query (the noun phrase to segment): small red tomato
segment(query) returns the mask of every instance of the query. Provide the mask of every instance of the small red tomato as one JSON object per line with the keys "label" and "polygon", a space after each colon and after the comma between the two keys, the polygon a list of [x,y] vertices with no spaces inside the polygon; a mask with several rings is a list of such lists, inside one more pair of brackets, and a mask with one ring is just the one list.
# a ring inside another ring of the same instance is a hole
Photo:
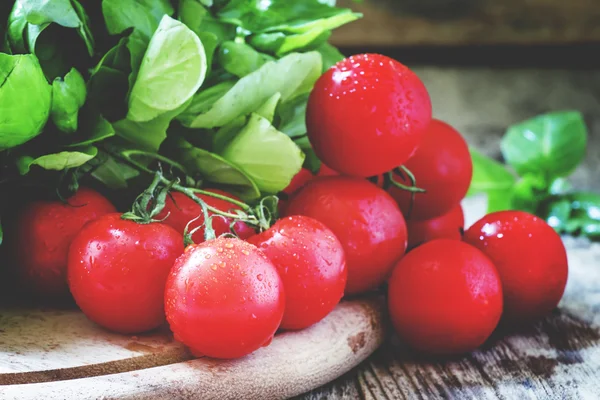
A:
{"label": "small red tomato", "polygon": [[[424,220],[438,217],[447,213],[453,208],[458,205],[467,193],[472,177],[472,162],[468,146],[463,137],[453,128],[444,122],[433,119],[417,152],[404,165],[415,175],[417,186],[426,190],[426,193],[416,193],[412,210],[410,210],[411,192],[392,186],[389,190],[398,203],[406,217],[410,211],[410,219],[417,220]],[[395,179],[406,185],[411,185],[409,180],[396,174]]]}
{"label": "small red tomato", "polygon": [[165,283],[169,272],[174,262],[183,252],[183,236],[169,226],[159,223],[142,224],[122,219],[120,214],[107,214],[86,225],[74,239],[69,250],[68,267],[68,281],[71,292],[77,304],[89,319],[110,330],[126,334],[140,333],[154,329],[161,325],[165,319],[163,298]]}
{"label": "small red tomato", "polygon": [[361,54],[344,59],[325,72],[317,81],[309,97],[306,116],[308,137],[318,158],[336,171],[347,175],[367,177],[384,173],[406,162],[415,152],[431,120],[432,111],[430,98],[424,85],[417,75],[404,65],[388,57],[377,54]]}
{"label": "small red tomato", "polygon": [[221,359],[239,358],[253,352],[262,346],[269,344],[281,322],[285,306],[285,297],[283,284],[273,263],[255,246],[238,239],[228,238],[218,238],[196,245],[188,246],[182,256],[177,259],[166,284],[165,301],[167,319],[176,339],[193,349],[194,353]]}
{"label": "small red tomato", "polygon": [[67,199],[65,203],[58,201],[36,201],[26,205],[16,218],[15,225],[13,255],[18,269],[17,273],[24,286],[34,294],[44,298],[56,298],[68,296],[69,290],[66,280],[68,251],[72,240],[86,223],[106,214],[116,212],[115,207],[103,196],[94,190],[86,188],[80,188],[74,195]]}
{"label": "small red tomato", "polygon": [[464,228],[464,213],[460,204],[449,212],[439,217],[428,220],[413,220],[407,219],[408,241],[408,248],[411,249],[424,243],[436,239],[440,239],[444,238],[457,240],[461,240]]}
{"label": "small red tomato", "polygon": [[[190,224],[188,229],[189,231],[204,224],[204,219],[201,206],[184,194],[179,192],[172,192],[167,198],[165,206],[155,218],[159,220],[164,219],[163,223],[167,224],[183,234],[188,223],[199,216],[201,217]],[[224,212],[228,212],[234,210],[242,210],[239,206],[224,200],[209,196],[210,195],[197,194],[196,196],[205,202],[206,204]],[[215,215],[212,219],[212,226],[217,236],[231,232],[230,227],[231,219]],[[234,230],[240,238],[245,239],[257,233],[252,228],[242,222],[237,222],[234,226]],[[195,232],[192,236],[192,240],[197,243],[204,242],[204,228],[202,227]],[[233,195],[218,189],[206,189],[206,191],[214,193],[239,201],[242,201]],[[214,215],[210,210],[209,215]]]}
{"label": "small red tomato", "polygon": [[341,175],[336,171],[335,171],[322,162],[319,170],[317,176],[321,177],[326,176],[334,176]]}
{"label": "small red tomato", "polygon": [[376,288],[386,280],[394,265],[404,254],[407,244],[407,234],[405,221],[397,205],[387,192],[364,179],[344,176],[319,178],[310,182],[291,200],[287,209],[287,215],[304,215],[320,221],[334,233],[344,248],[348,270],[348,277],[345,294],[355,294],[365,292]]}
{"label": "small red tomato", "polygon": [[319,221],[305,216],[291,216],[280,220],[264,232],[247,240],[263,251],[276,267],[283,282],[286,295],[286,306],[280,328],[294,330],[303,329],[321,320],[334,309],[343,296],[347,278],[346,262],[343,247],[333,233]]}
{"label": "small red tomato", "polygon": [[522,211],[502,211],[489,214],[475,223],[465,232],[464,240],[486,253],[496,266],[502,280],[505,302],[505,318],[510,321],[523,322],[544,317],[557,306],[564,292],[568,275],[568,262],[565,247],[559,235],[542,219]]}
{"label": "small red tomato", "polygon": [[[282,191],[288,198],[294,194],[304,186],[308,182],[314,178],[314,175],[308,169],[302,168],[293,178],[289,185]],[[280,215],[283,215],[285,212],[285,208],[287,204],[287,199],[280,199],[278,203],[278,210]]]}
{"label": "small red tomato", "polygon": [[422,245],[407,254],[396,266],[389,281],[388,292],[388,304],[392,323],[400,338],[416,350],[429,354],[440,355],[457,354],[472,351],[484,343],[494,331],[501,317],[503,305],[502,288],[498,273],[491,260],[476,248],[460,241],[444,239],[437,239]]}

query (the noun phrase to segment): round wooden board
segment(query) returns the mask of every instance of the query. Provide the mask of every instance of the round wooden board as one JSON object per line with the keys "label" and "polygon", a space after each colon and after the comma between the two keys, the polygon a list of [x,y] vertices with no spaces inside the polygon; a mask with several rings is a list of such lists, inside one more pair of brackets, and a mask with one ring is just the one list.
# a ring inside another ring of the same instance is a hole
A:
{"label": "round wooden board", "polygon": [[383,302],[378,298],[343,301],[328,317],[304,331],[279,333],[270,345],[242,359],[226,361],[203,358],[195,359],[166,332],[131,337],[113,334],[103,330],[87,320],[79,311],[32,311],[20,310],[0,311],[0,398],[25,400],[106,399],[236,399],[246,398],[269,399],[289,398],[320,386],[340,376],[361,362],[378,348],[384,341]]}

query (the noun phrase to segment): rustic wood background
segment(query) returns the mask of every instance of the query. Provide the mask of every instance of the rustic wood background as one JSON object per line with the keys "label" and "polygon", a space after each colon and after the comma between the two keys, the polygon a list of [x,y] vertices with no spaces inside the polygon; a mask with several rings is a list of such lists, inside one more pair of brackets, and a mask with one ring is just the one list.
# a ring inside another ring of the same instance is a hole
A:
{"label": "rustic wood background", "polygon": [[481,44],[533,44],[580,43],[600,40],[600,7],[597,0],[365,0],[361,3],[357,3],[352,0],[338,0],[339,5],[351,8],[364,14],[364,19],[338,29],[332,37],[334,44],[341,46],[382,46]]}

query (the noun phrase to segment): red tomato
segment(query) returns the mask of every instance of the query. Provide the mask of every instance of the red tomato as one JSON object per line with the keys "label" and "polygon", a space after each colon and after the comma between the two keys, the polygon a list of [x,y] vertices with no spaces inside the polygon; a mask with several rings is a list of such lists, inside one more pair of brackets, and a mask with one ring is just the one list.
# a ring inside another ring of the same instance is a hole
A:
{"label": "red tomato", "polygon": [[[172,227],[182,234],[184,233],[186,225],[192,220],[199,216],[201,217],[189,225],[189,231],[203,224],[204,222],[201,206],[184,194],[179,192],[173,192],[167,198],[165,206],[155,219],[161,220],[164,219],[164,223]],[[240,207],[225,200],[218,199],[207,195],[197,194],[197,197],[204,201],[208,205],[225,212],[233,210],[240,210]],[[231,232],[230,227],[231,219],[220,216],[214,216],[212,219],[212,226],[217,236]],[[250,227],[242,222],[237,222],[234,227],[236,233],[240,238],[245,239],[257,233]],[[204,242],[204,228],[201,228],[192,235],[192,240],[197,243]],[[205,189],[207,191],[225,196],[238,201],[242,201],[233,195],[218,189]],[[211,211],[208,215],[214,215]]]}
{"label": "red tomato", "polygon": [[26,205],[20,212],[15,221],[14,244],[13,248],[15,263],[18,267],[19,278],[27,289],[36,295],[46,298],[68,296],[69,290],[66,279],[68,250],[72,240],[86,223],[106,214],[116,212],[115,207],[103,196],[94,190],[86,188],[81,188],[67,200],[67,204],[60,201],[36,201]]}
{"label": "red tomato", "polygon": [[396,266],[389,281],[388,292],[388,304],[392,322],[400,338],[416,350],[431,354],[454,354],[472,351],[484,343],[495,329],[500,319],[503,307],[502,288],[499,276],[491,260],[476,248],[460,241],[444,239],[438,239],[422,245],[407,254]]}
{"label": "red tomato", "polygon": [[568,262],[565,247],[559,235],[543,220],[533,215],[520,211],[502,211],[487,215],[471,226],[465,233],[464,240],[486,253],[495,264],[502,280],[505,302],[505,319],[516,322],[527,321],[543,317],[557,306],[564,292],[568,275]]}
{"label": "red tomato", "polygon": [[319,170],[317,176],[321,177],[326,176],[334,176],[341,175],[336,171],[335,171],[322,162]]}
{"label": "red tomato", "polygon": [[391,58],[377,54],[360,54],[341,61],[327,71],[318,79],[308,100],[306,120],[308,137],[318,158],[335,170],[343,174],[364,177],[374,176],[388,171],[404,163],[414,154],[431,120],[432,111],[430,98],[423,83],[409,68]]}
{"label": "red tomato", "polygon": [[431,240],[444,238],[457,240],[461,240],[464,228],[464,213],[460,204],[449,212],[439,217],[428,220],[413,220],[407,219],[408,241],[408,248],[411,249]]}
{"label": "red tomato", "polygon": [[129,334],[145,332],[161,325],[165,319],[163,299],[166,279],[175,259],[183,253],[183,236],[169,226],[160,223],[142,224],[122,219],[120,214],[108,214],[86,225],[74,239],[69,251],[68,266],[68,281],[71,292],[77,304],[89,319],[112,331]]}
{"label": "red tomato", "polygon": [[[282,191],[288,198],[294,194],[303,187],[306,183],[314,178],[314,175],[308,169],[302,168],[293,178],[289,185]],[[285,212],[285,208],[287,205],[287,199],[280,199],[278,203],[278,210],[280,215],[283,215]]]}
{"label": "red tomato", "polygon": [[274,265],[265,255],[253,245],[238,239],[226,238],[219,238],[197,245],[188,246],[183,254],[176,262],[166,284],[165,305],[167,319],[176,339],[193,349],[194,353],[222,359],[238,358],[249,354],[264,345],[268,345],[280,324],[285,309],[285,297],[283,284]]}
{"label": "red tomato", "polygon": [[333,233],[319,221],[305,216],[291,216],[278,221],[268,230],[247,240],[260,248],[275,265],[283,282],[286,295],[286,305],[281,328],[297,330],[305,328],[321,320],[334,309],[343,296],[347,278],[346,262],[343,247]]}
{"label": "red tomato", "polygon": [[[438,217],[447,213],[453,208],[458,205],[467,193],[472,177],[472,162],[468,146],[460,133],[444,122],[433,119],[422,143],[416,153],[405,165],[415,176],[418,187],[425,189],[427,193],[416,193],[415,200],[409,219],[417,219],[424,220]],[[412,193],[393,186],[389,190],[400,206],[405,216],[409,214]],[[410,181],[395,174],[395,179],[404,184],[410,185]]]}
{"label": "red tomato", "polygon": [[331,230],[341,242],[345,252],[348,269],[348,279],[345,294],[361,293],[376,288],[386,280],[395,262],[403,256],[407,245],[407,234],[405,221],[397,205],[387,192],[364,179],[343,176],[318,178],[310,182],[290,201],[286,215],[303,215],[311,217],[321,222]]}

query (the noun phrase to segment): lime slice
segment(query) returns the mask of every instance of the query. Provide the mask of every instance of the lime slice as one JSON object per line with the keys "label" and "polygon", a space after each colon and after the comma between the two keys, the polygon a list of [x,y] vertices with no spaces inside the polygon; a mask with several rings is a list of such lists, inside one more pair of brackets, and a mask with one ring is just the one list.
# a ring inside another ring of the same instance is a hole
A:
{"label": "lime slice", "polygon": [[145,54],[135,83],[131,91],[129,99],[129,110],[127,118],[133,121],[140,122],[149,121],[169,111],[175,110],[186,102],[198,91],[205,79],[207,68],[206,54],[202,43],[198,36],[182,23],[170,17],[165,14],[151,39]]}

